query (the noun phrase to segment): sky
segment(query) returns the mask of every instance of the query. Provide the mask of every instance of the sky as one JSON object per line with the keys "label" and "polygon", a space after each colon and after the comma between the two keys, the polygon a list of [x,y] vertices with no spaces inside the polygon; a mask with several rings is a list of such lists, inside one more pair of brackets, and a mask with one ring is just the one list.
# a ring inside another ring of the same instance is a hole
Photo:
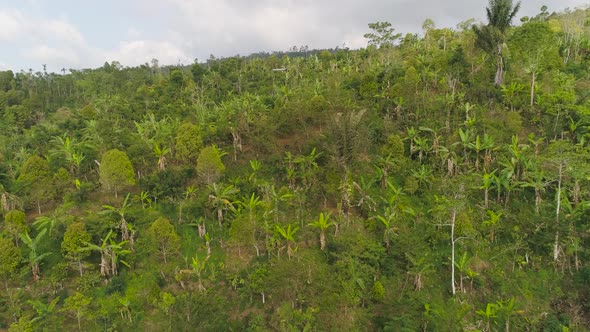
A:
{"label": "sky", "polygon": [[[96,68],[107,62],[118,61],[124,66],[134,66],[158,59],[161,65],[187,64],[208,59],[212,55],[218,57],[287,50],[293,46],[307,46],[311,49],[343,47],[358,48],[366,46],[365,33],[369,32],[368,22],[389,21],[398,33],[419,33],[423,22],[430,17],[437,27],[455,27],[458,23],[473,18],[484,23],[487,0],[210,0],[0,0],[0,70],[26,70],[41,71],[45,63],[48,72],[59,72],[62,68],[69,69]],[[590,5],[590,0],[523,0],[518,17],[536,15],[542,5],[546,5],[550,12]]]}

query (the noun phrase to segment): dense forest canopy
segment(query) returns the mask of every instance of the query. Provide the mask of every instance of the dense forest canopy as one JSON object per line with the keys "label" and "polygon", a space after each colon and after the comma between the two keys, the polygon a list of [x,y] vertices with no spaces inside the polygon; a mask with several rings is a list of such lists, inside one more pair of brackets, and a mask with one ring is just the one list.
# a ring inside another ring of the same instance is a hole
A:
{"label": "dense forest canopy", "polygon": [[0,328],[12,331],[113,330],[252,331],[587,331],[590,324],[590,168],[589,163],[590,115],[590,11],[581,9],[552,14],[544,6],[537,16],[515,19],[519,5],[509,0],[490,0],[485,23],[462,22],[457,29],[437,28],[432,19],[424,22],[422,34],[397,34],[394,21],[369,23],[367,49],[310,50],[293,48],[292,52],[217,59],[185,66],[159,66],[157,61],[137,67],[124,67],[115,61],[98,68],[57,73],[0,71]]}

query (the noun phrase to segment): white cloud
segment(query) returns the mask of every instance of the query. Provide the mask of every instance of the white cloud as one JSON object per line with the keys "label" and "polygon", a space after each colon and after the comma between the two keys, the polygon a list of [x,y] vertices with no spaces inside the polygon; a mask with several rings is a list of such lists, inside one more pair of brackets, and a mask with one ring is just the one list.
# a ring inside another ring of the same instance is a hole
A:
{"label": "white cloud", "polygon": [[18,39],[21,35],[24,29],[25,24],[22,16],[20,12],[15,10],[4,10],[0,9],[0,41],[12,41]]}
{"label": "white cloud", "polygon": [[179,63],[187,64],[192,62],[191,57],[186,54],[183,50],[170,43],[165,41],[143,40],[135,40],[131,41],[122,42],[118,49],[104,52],[104,61],[118,61],[124,65],[137,65],[149,62],[154,58],[159,60],[163,64],[175,64]]}
{"label": "white cloud", "polygon": [[60,41],[65,42],[69,44],[82,46],[86,44],[85,43],[83,35],[78,31],[76,27],[65,21],[61,20],[47,20],[43,21],[39,21],[38,26],[33,26],[34,29],[39,29],[42,35],[46,38],[54,38]]}
{"label": "white cloud", "polygon": [[45,45],[41,45],[26,50],[22,53],[23,57],[43,63],[47,63],[58,64],[58,66],[76,66],[80,64],[80,58],[75,50],[61,49],[52,47]]}

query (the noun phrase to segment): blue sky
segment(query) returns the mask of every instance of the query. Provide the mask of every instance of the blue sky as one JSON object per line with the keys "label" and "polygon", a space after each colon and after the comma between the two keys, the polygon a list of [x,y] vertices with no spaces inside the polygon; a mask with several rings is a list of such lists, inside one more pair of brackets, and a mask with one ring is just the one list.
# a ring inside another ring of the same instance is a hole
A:
{"label": "blue sky", "polygon": [[[138,65],[156,58],[163,64],[192,63],[195,58],[206,59],[212,54],[218,56],[245,55],[260,51],[286,50],[292,46],[307,45],[311,48],[329,48],[344,45],[353,48],[363,47],[367,44],[362,34],[368,32],[367,23],[387,20],[400,32],[418,32],[425,19],[432,18],[437,27],[454,27],[457,23],[473,18],[483,21],[487,0],[267,0],[118,0],[89,1],[83,0],[0,0],[0,70],[41,70],[43,64],[47,64],[47,71],[57,72],[63,68],[87,68],[100,66],[106,61],[118,61],[126,66]],[[541,5],[547,5],[552,12],[584,5],[590,0],[523,0],[520,16],[537,14]]]}

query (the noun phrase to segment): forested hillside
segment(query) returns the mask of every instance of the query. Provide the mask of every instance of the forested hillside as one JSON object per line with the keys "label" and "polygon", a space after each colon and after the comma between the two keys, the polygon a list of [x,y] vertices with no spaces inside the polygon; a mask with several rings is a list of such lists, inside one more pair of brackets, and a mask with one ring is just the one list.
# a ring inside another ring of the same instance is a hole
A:
{"label": "forested hillside", "polygon": [[542,12],[520,20],[511,1],[493,0],[488,9],[488,22],[462,21],[456,29],[440,28],[427,19],[420,34],[399,35],[387,21],[368,24],[368,49],[301,50],[297,52],[216,59],[187,66],[159,66],[157,61],[130,69],[114,62],[95,69],[43,73],[0,71],[0,330],[28,331],[587,331],[590,324],[590,153],[590,11]]}

